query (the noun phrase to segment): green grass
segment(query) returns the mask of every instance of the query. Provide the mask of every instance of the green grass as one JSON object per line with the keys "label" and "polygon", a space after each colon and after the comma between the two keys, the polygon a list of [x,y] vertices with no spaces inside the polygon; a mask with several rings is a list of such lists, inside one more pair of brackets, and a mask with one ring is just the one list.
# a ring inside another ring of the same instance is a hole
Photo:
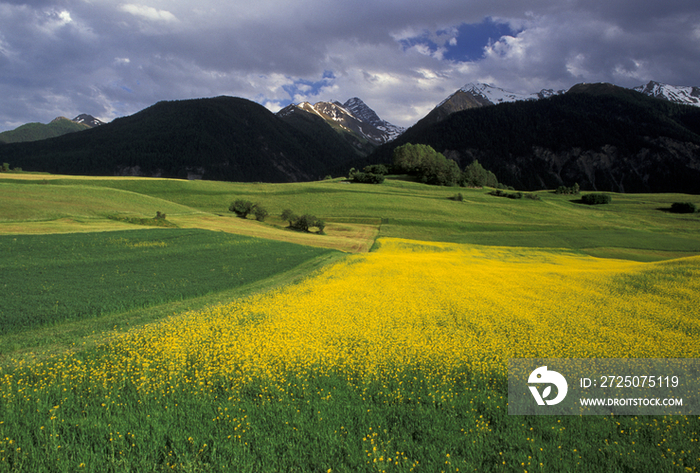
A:
{"label": "green grass", "polygon": [[[193,392],[174,386],[162,393],[142,394],[132,385],[99,387],[89,382],[74,382],[70,394],[55,388],[43,393],[21,392],[0,404],[0,459],[0,471],[180,471],[185,472],[270,471],[331,472],[392,471],[404,472],[475,471],[481,472],[538,471],[620,472],[631,471],[692,471],[700,453],[693,447],[698,438],[698,419],[687,417],[615,416],[564,417],[507,415],[507,381],[502,377],[485,378],[482,373],[453,373],[436,383],[417,368],[405,374],[401,385],[389,378],[349,380],[339,376],[289,378],[281,386],[252,379],[241,393],[232,393],[223,385],[208,392]],[[82,354],[83,363],[107,364],[99,349],[90,349]],[[13,374],[22,378],[22,369]]]}
{"label": "green grass", "polygon": [[[211,380],[216,390],[191,392],[178,387],[147,395],[128,385],[96,387],[88,382],[58,383],[43,393],[21,388],[0,402],[0,472],[147,471],[427,471],[693,471],[700,462],[698,417],[603,416],[597,417],[507,416],[507,381],[501,377],[469,372],[451,373],[435,385],[418,369],[399,386],[388,368],[386,377],[362,380],[290,373],[282,392],[278,380],[251,379],[244,390],[233,398],[224,380]],[[410,182],[388,180],[381,186],[342,183],[338,180],[295,184],[249,184],[195,181],[69,178],[29,180],[0,179],[0,221],[18,225],[77,218],[96,229],[113,214],[137,224],[161,211],[171,216],[229,215],[228,206],[236,197],[262,203],[273,215],[265,225],[282,225],[275,218],[285,207],[333,222],[381,224],[381,236],[490,245],[567,249],[598,256],[650,261],[700,254],[700,214],[678,215],[667,212],[673,202],[688,201],[700,204],[700,197],[674,194],[614,195],[611,205],[591,207],[578,203],[578,197],[539,192],[542,201],[497,199],[482,190],[432,187]],[[196,229],[140,229],[73,234],[0,236],[0,375],[21,379],[30,365],[59,373],[63,357],[70,354],[86,363],[108,363],[102,346],[114,335],[137,326],[298,281],[314,269],[344,256],[338,252]],[[622,275],[613,284],[619,291],[646,290],[667,282],[682,292],[685,279],[697,277],[680,261],[668,261],[672,279],[666,272],[640,277]],[[448,200],[458,191],[464,195],[463,203]]]}
{"label": "green grass", "polygon": [[124,214],[139,215],[145,217],[154,217],[158,211],[171,215],[190,214],[196,211],[178,204],[142,194],[90,185],[79,184],[63,186],[52,185],[48,180],[46,185],[41,181],[29,185],[22,181],[7,179],[0,181],[0,222],[21,222],[51,220],[70,217],[96,218],[106,218],[110,216]]}
{"label": "green grass", "polygon": [[300,246],[287,243],[195,229],[153,229],[132,231],[68,234],[0,236],[0,269],[3,298],[0,304],[0,334],[7,334],[40,326],[160,304],[226,290],[251,283],[291,269],[307,260],[321,255],[328,250]]}
{"label": "green grass", "polygon": [[[171,214],[199,211],[220,215],[229,215],[228,207],[233,200],[240,198],[260,203],[270,211],[270,222],[283,224],[277,217],[287,207],[299,214],[310,213],[326,221],[361,222],[370,220],[383,221],[380,236],[439,241],[507,246],[560,247],[573,249],[599,256],[611,255],[642,261],[649,261],[700,253],[700,214],[678,215],[669,212],[672,203],[679,201],[700,202],[700,197],[680,194],[613,194],[612,204],[594,207],[580,204],[580,196],[558,195],[543,191],[537,193],[542,201],[501,199],[488,195],[488,189],[468,189],[430,186],[412,182],[388,180],[382,185],[352,184],[340,180],[287,184],[235,183],[203,181],[105,179],[92,180],[84,179],[52,179],[48,187],[76,186],[126,191],[132,196],[149,197],[181,206],[173,211],[151,207],[151,212],[142,212],[144,216],[152,216],[156,209]],[[456,190],[464,195],[463,203],[450,200]],[[26,186],[42,181],[24,181]]]}

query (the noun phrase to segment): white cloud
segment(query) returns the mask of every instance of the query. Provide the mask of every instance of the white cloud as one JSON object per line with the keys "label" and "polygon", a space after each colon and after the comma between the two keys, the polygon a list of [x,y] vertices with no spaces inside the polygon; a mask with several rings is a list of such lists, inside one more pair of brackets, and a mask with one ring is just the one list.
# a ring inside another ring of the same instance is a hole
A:
{"label": "white cloud", "polygon": [[266,108],[273,113],[277,113],[279,111],[283,108],[284,108],[279,102],[271,101],[265,101],[262,105]]}
{"label": "white cloud", "polygon": [[59,22],[63,24],[64,25],[72,22],[73,21],[69,12],[65,10],[58,13]]}
{"label": "white cloud", "polygon": [[[61,108],[107,117],[134,113],[160,100],[229,95],[253,99],[272,110],[292,101],[361,98],[383,118],[403,126],[411,125],[452,92],[468,82],[487,81],[515,92],[534,92],[544,88],[568,88],[576,82],[608,81],[630,86],[652,79],[682,85],[700,85],[700,17],[695,0],[629,2],[538,0],[524,3],[513,0],[423,1],[376,0],[370,8],[359,8],[351,2],[258,0],[252,3],[239,0],[99,0],[39,0],[35,2],[0,1],[0,131],[9,123],[52,120],[52,113]],[[510,25],[513,35],[500,37],[485,48],[484,58],[465,62],[443,60],[444,48],[464,45],[468,38],[456,36],[462,23],[480,24],[485,17]]]}
{"label": "white cloud", "polygon": [[582,78],[586,76],[588,71],[585,66],[586,61],[586,57],[583,53],[579,53],[574,56],[567,61],[565,66],[568,73],[572,76],[578,78]]}
{"label": "white cloud", "polygon": [[159,10],[149,6],[134,4],[122,4],[119,8],[120,10],[145,19],[155,21],[170,22],[174,22],[178,21],[177,17],[167,10]]}

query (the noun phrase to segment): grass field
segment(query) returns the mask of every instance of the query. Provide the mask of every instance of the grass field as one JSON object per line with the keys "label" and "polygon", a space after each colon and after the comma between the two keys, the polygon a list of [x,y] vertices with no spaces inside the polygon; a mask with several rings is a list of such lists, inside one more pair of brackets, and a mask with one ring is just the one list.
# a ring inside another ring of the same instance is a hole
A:
{"label": "grass field", "polygon": [[[508,416],[506,360],[516,357],[657,357],[700,358],[700,217],[669,214],[671,202],[700,200],[688,195],[614,195],[610,206],[586,207],[569,197],[542,192],[540,201],[503,199],[487,195],[484,190],[437,188],[393,180],[379,186],[346,184],[339,181],[278,185],[130,179],[49,178],[0,181],[0,211],[0,250],[3,255],[5,334],[0,336],[4,357],[0,366],[0,471],[594,471],[695,471],[700,463],[700,416]],[[320,216],[336,227],[327,235],[302,235],[288,231],[276,216],[284,208]],[[230,217],[228,203],[239,197],[263,203],[274,216],[264,223]],[[179,229],[146,228],[109,220],[110,214],[150,217],[163,211]],[[34,321],[23,315],[54,307],[54,295],[65,301],[53,317],[50,310]],[[31,339],[46,339],[54,332],[64,340],[47,351]],[[82,222],[81,233],[73,233],[66,219]],[[122,201],[79,198],[111,194]],[[459,191],[465,202],[447,199]]]}
{"label": "grass field", "polygon": [[293,245],[287,243],[195,229],[151,229],[144,230],[48,235],[0,236],[0,253],[4,254],[0,266],[4,299],[0,307],[0,335],[24,330],[43,325],[113,313],[190,298],[251,283],[291,269],[308,260],[322,255],[324,250]]}
{"label": "grass field", "polygon": [[[591,255],[653,261],[700,253],[700,218],[696,215],[675,215],[668,212],[673,202],[690,201],[700,205],[700,197],[677,194],[614,194],[613,205],[591,207],[579,203],[577,197],[540,192],[541,201],[506,199],[487,195],[486,190],[432,187],[410,182],[388,180],[380,186],[350,184],[341,180],[291,184],[248,184],[200,181],[123,179],[54,178],[45,187],[86,186],[92,189],[104,187],[114,191],[125,191],[139,199],[181,205],[178,209],[160,210],[176,218],[185,217],[191,221],[197,216],[227,216],[230,203],[237,198],[259,202],[270,211],[269,223],[277,230],[285,224],[277,217],[283,209],[290,208],[298,213],[311,213],[329,222],[328,234],[333,235],[333,224],[381,226],[379,236],[421,240],[492,245],[575,249]],[[15,193],[23,186],[37,187],[43,180],[0,180],[0,184],[10,185]],[[265,238],[288,238],[289,233],[267,232]],[[72,214],[99,214],[101,207],[91,211],[80,209]],[[463,203],[448,200],[458,192],[464,195]],[[158,209],[154,206],[143,216],[153,216]],[[302,244],[319,244],[309,238]]]}

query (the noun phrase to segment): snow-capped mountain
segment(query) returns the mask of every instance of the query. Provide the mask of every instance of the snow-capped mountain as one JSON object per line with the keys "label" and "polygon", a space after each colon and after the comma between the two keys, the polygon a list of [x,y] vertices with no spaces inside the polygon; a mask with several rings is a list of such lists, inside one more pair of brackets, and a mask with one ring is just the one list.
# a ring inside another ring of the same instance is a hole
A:
{"label": "snow-capped mountain", "polygon": [[525,94],[510,92],[500,88],[484,83],[469,83],[445,99],[440,103],[426,116],[418,123],[423,126],[439,122],[443,120],[453,113],[468,109],[494,105],[510,102],[539,100],[564,93],[563,90],[556,91],[552,89],[543,89],[539,93]]}
{"label": "snow-capped mountain", "polygon": [[696,106],[700,106],[700,87],[682,86],[676,86],[650,81],[648,84],[636,87],[632,89],[652,97],[664,99],[672,102],[692,105]]}
{"label": "snow-capped mountain", "polygon": [[344,108],[351,112],[354,116],[363,121],[372,125],[376,128],[386,133],[388,137],[387,141],[391,141],[405,131],[405,128],[394,125],[382,119],[360,99],[355,97],[346,101],[343,105]]}
{"label": "snow-capped mountain", "polygon": [[358,135],[376,145],[382,144],[392,140],[402,133],[404,129],[379,118],[376,113],[358,98],[353,98],[342,104],[336,101],[328,102],[318,102],[312,105],[308,102],[287,106],[276,114],[283,118],[300,110],[309,113],[317,115],[325,120],[333,126],[346,132]]}
{"label": "snow-capped mountain", "polygon": [[497,104],[509,102],[536,100],[564,93],[564,90],[556,91],[552,89],[544,89],[538,93],[524,94],[516,93],[507,91],[501,88],[484,83],[468,83],[454,94],[446,99],[437,106],[440,107],[448,101],[456,94],[461,92],[470,95],[480,102],[484,105],[491,104]]}
{"label": "snow-capped mountain", "polygon": [[105,124],[106,123],[88,114],[80,114],[71,121],[78,123],[84,124],[92,128]]}

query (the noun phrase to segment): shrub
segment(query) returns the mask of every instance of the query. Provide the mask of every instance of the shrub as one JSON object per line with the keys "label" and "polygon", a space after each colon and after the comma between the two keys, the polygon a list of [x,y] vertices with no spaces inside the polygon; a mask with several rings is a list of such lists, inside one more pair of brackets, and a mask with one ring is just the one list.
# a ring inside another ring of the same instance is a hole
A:
{"label": "shrub", "polygon": [[0,172],[8,172],[10,171],[10,167],[9,163],[3,163],[1,168],[0,166]]}
{"label": "shrub", "polygon": [[323,234],[325,227],[325,223],[323,220],[319,219],[312,215],[306,214],[298,216],[290,209],[286,209],[281,213],[281,218],[289,223],[289,228],[300,231],[309,232],[311,228],[318,228],[318,233]]}
{"label": "shrub", "polygon": [[694,203],[686,202],[677,202],[672,204],[671,208],[671,212],[676,213],[694,213],[697,211],[697,207]]}
{"label": "shrub", "polygon": [[158,220],[165,220],[166,218],[166,214],[159,211],[157,211],[155,219]]}
{"label": "shrub", "polygon": [[351,177],[351,181],[359,183],[378,184],[383,183],[385,179],[384,175],[365,172],[354,172]]}
{"label": "shrub", "polygon": [[575,185],[569,187],[565,186],[560,186],[556,189],[555,194],[572,195],[578,195],[580,192],[580,187],[578,183],[573,184]]}
{"label": "shrub", "polygon": [[594,205],[607,204],[611,203],[612,197],[608,194],[595,193],[591,194],[588,194],[581,197],[582,202],[588,205]]}
{"label": "shrub", "polygon": [[234,201],[229,208],[230,211],[236,213],[237,216],[245,219],[249,213],[253,212],[254,205],[252,202],[241,199],[237,199],[239,200]]}
{"label": "shrub", "polygon": [[325,226],[325,221],[318,219],[314,216],[309,214],[305,214],[295,218],[291,225],[290,225],[293,229],[306,232],[309,232],[310,228],[314,228],[314,227],[319,229],[318,233],[323,233]]}
{"label": "shrub", "polygon": [[388,174],[388,169],[385,165],[381,164],[377,164],[373,165],[369,165],[362,169],[365,173],[369,173],[381,175],[385,175]]}
{"label": "shrub", "polygon": [[541,200],[540,196],[536,194],[529,193],[515,192],[506,192],[500,189],[497,189],[489,192],[487,194],[502,197],[506,197],[512,199],[521,199],[524,197],[529,199],[538,201]]}
{"label": "shrub", "polygon": [[453,196],[448,199],[450,199],[454,201],[462,202],[463,200],[463,195],[460,193],[458,193]]}

